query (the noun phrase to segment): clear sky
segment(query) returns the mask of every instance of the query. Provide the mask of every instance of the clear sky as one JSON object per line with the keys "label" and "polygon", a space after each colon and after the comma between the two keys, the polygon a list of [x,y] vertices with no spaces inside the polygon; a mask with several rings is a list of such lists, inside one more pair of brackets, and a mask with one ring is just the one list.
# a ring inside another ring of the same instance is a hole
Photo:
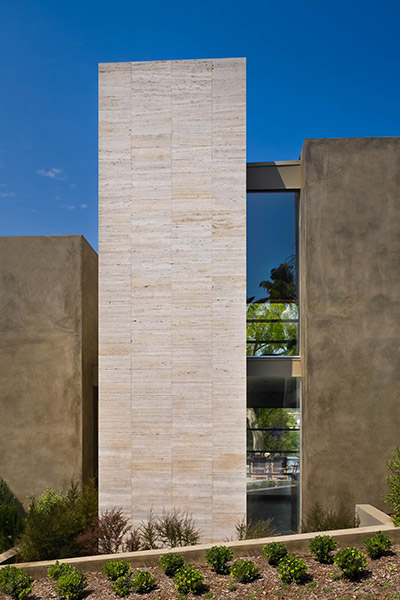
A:
{"label": "clear sky", "polygon": [[97,0],[3,0],[0,21],[0,200],[1,204],[0,235],[83,234],[97,250],[97,63],[102,62],[246,56],[247,60],[248,161],[288,160],[298,158],[304,137],[400,136],[400,33],[400,2],[393,0],[372,1],[368,0],[255,0],[248,2],[233,0],[171,1]]}

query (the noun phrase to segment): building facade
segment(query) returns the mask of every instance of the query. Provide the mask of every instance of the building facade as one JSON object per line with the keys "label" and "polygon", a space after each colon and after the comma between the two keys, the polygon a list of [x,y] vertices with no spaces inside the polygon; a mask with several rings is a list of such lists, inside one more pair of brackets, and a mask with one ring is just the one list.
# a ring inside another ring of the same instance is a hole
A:
{"label": "building facade", "polygon": [[397,300],[400,281],[400,142],[399,138],[306,140],[299,161],[246,164],[245,59],[102,64],[99,68],[99,203],[100,304],[99,337],[99,494],[101,511],[119,505],[136,526],[153,509],[155,515],[176,508],[192,512],[206,542],[234,537],[236,524],[246,517],[251,520],[271,518],[280,532],[294,530],[316,501],[328,508],[353,510],[355,503],[370,503],[384,509],[385,461],[397,443],[400,417],[394,341],[400,332],[400,315]]}
{"label": "building facade", "polygon": [[93,376],[93,370],[97,365],[97,254],[81,235],[66,236],[2,237],[0,243],[0,475],[20,501],[27,505],[31,496],[40,496],[45,488],[67,489],[73,481],[80,484],[97,475],[97,382]]}

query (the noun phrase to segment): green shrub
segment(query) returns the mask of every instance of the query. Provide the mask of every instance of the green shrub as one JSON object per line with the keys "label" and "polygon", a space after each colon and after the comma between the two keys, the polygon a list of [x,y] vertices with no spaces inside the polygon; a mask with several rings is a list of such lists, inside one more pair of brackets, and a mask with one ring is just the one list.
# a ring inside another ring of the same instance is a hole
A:
{"label": "green shrub", "polygon": [[374,537],[364,539],[364,544],[366,548],[367,552],[371,559],[377,559],[383,556],[386,552],[391,547],[392,543],[389,537],[385,536],[382,531],[378,531]]}
{"label": "green shrub", "polygon": [[342,506],[337,510],[327,509],[317,502],[313,504],[308,512],[305,520],[301,524],[300,531],[303,533],[319,531],[325,531],[358,527],[359,525],[359,518],[351,513],[346,507]]}
{"label": "green shrub", "polygon": [[140,594],[148,593],[156,587],[156,582],[154,578],[148,571],[142,570],[138,570],[135,574],[133,578],[131,586],[132,590]]}
{"label": "green shrub", "polygon": [[299,558],[294,554],[290,554],[284,558],[278,563],[277,569],[279,576],[284,583],[289,584],[293,582],[298,583],[303,583],[307,576],[307,564],[303,560]]}
{"label": "green shrub", "polygon": [[167,576],[173,577],[178,570],[184,565],[184,561],[183,556],[179,553],[172,553],[172,552],[161,556],[159,559],[159,565],[164,571]]}
{"label": "green shrub", "polygon": [[392,505],[393,511],[392,519],[395,526],[400,526],[400,448],[396,447],[391,456],[391,459],[387,461],[387,466],[391,474],[388,475],[387,480],[387,485],[389,489],[389,493],[384,500]]}
{"label": "green shrub", "polygon": [[106,563],[103,567],[103,572],[110,580],[115,581],[120,577],[126,574],[130,571],[130,563],[123,561],[118,560],[114,561],[110,561]]}
{"label": "green shrub", "polygon": [[175,509],[171,512],[162,513],[164,514],[156,520],[156,528],[158,539],[163,547],[169,547],[173,548],[177,547],[195,545],[200,540],[200,531],[195,526],[194,520],[191,514],[184,511],[182,512],[177,509]]}
{"label": "green shrub", "polygon": [[206,551],[205,555],[207,562],[212,569],[217,573],[222,574],[229,574],[229,568],[227,564],[233,557],[233,553],[231,549],[226,546],[220,545],[222,546],[214,546]]}
{"label": "green shrub", "polygon": [[333,563],[333,558],[331,552],[336,549],[337,543],[335,539],[331,536],[327,535],[317,536],[309,541],[309,548],[312,554],[320,563],[329,564]]}
{"label": "green shrub", "polygon": [[203,588],[204,584],[204,577],[198,569],[194,568],[191,564],[187,564],[180,568],[176,573],[174,577],[174,582],[178,591],[181,593],[186,594],[190,593],[197,594],[201,592]]}
{"label": "green shrub", "polygon": [[77,600],[82,597],[84,591],[88,584],[85,575],[79,570],[75,568],[72,568],[58,578],[55,585],[55,590],[58,596],[67,600]]}
{"label": "green shrub", "polygon": [[25,562],[78,556],[82,553],[78,538],[82,533],[97,522],[97,492],[92,481],[80,492],[76,485],[72,485],[68,491],[57,494],[54,490],[47,490],[37,499],[32,499],[27,515],[24,532],[18,543],[18,559]]}
{"label": "green shrub", "polygon": [[241,583],[248,583],[254,581],[259,576],[259,572],[255,564],[251,560],[243,559],[239,559],[234,562],[231,568],[231,575]]}
{"label": "green shrub", "polygon": [[350,580],[354,580],[358,579],[362,576],[367,564],[364,553],[353,547],[346,547],[339,551],[334,558],[335,565],[342,569],[344,577]]}
{"label": "green shrub", "polygon": [[47,573],[50,578],[53,579],[57,580],[61,575],[64,575],[71,571],[75,571],[75,567],[73,565],[66,563],[61,563],[57,560],[55,563],[48,568]]}
{"label": "green shrub", "polygon": [[263,546],[262,554],[268,561],[270,565],[276,566],[280,561],[282,559],[288,554],[288,550],[283,542],[272,542]]}
{"label": "green shrub", "polygon": [[29,595],[33,587],[32,580],[24,570],[16,567],[8,565],[0,569],[0,590],[5,594],[9,596],[14,600],[22,600]]}
{"label": "green shrub", "polygon": [[119,577],[119,578],[114,581],[112,585],[112,589],[119,597],[124,597],[130,594],[132,582],[131,579],[131,573],[129,572]]}
{"label": "green shrub", "polygon": [[22,506],[11,491],[5,481],[0,477],[0,553],[12,548],[16,539],[22,533],[24,526],[24,511]]}

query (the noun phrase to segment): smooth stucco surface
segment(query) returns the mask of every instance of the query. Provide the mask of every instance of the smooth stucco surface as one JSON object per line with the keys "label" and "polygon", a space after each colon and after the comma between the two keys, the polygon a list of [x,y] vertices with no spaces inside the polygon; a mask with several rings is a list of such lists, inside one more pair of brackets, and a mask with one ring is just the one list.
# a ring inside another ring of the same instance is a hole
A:
{"label": "smooth stucco surface", "polygon": [[395,446],[399,445],[400,417],[399,405],[400,401],[398,342],[400,334],[400,138],[367,138],[359,139],[305,140],[302,153],[304,182],[301,194],[301,349],[303,364],[302,448],[303,456],[302,488],[303,516],[316,500],[328,508],[337,508],[342,504],[349,509],[356,503],[369,503],[384,509],[386,471],[385,464]]}
{"label": "smooth stucco surface", "polygon": [[[97,306],[97,255],[81,236],[43,236],[39,237],[0,237],[0,474],[21,501],[26,502],[28,495],[40,495],[46,487],[65,488],[73,481],[79,482],[93,472],[93,457],[86,459],[92,440],[83,448],[83,430],[86,425],[84,413],[88,413],[92,404],[91,384],[83,392],[83,381],[87,380],[88,363],[96,362],[97,354],[95,332],[92,342],[86,339],[97,327],[96,310],[92,309],[91,317],[86,309],[85,336],[82,329],[83,304]],[[87,297],[83,300],[82,278],[86,279]]]}
{"label": "smooth stucco surface", "polygon": [[245,351],[245,260],[246,133],[245,112],[245,59],[237,59],[102,64],[99,68],[99,152],[100,338],[99,387],[99,487],[100,509],[120,506],[136,525],[153,509],[156,514],[176,508],[192,512],[204,540],[223,539],[234,535],[235,525],[246,512],[245,465],[246,374]]}

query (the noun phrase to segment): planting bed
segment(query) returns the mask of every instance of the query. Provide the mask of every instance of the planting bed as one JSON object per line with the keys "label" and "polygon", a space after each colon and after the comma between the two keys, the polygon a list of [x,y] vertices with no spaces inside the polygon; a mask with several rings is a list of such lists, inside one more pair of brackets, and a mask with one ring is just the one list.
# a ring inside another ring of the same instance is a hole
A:
{"label": "planting bed", "polygon": [[[308,566],[309,581],[301,585],[285,585],[281,583],[275,568],[270,566],[264,557],[252,558],[260,571],[260,578],[249,584],[239,584],[229,575],[217,575],[208,567],[203,565],[199,568],[205,576],[206,589],[199,597],[188,593],[187,599],[206,598],[233,600],[269,599],[280,598],[291,600],[303,598],[337,600],[375,600],[400,599],[400,545],[394,545],[391,553],[375,561],[367,557],[368,569],[361,581],[351,582],[333,577],[332,572],[340,576],[339,570],[332,565],[321,565],[307,553],[297,555],[305,560]],[[132,600],[143,598],[150,600],[172,600],[185,597],[179,595],[172,580],[158,567],[147,568],[156,579],[157,588],[147,595],[131,593],[128,598]],[[116,600],[119,598],[112,592],[110,581],[101,573],[86,573],[89,584],[85,597],[89,600]],[[47,577],[35,581],[31,596],[32,600],[55,600],[54,582]],[[6,600],[7,596],[0,592],[0,600]]]}

